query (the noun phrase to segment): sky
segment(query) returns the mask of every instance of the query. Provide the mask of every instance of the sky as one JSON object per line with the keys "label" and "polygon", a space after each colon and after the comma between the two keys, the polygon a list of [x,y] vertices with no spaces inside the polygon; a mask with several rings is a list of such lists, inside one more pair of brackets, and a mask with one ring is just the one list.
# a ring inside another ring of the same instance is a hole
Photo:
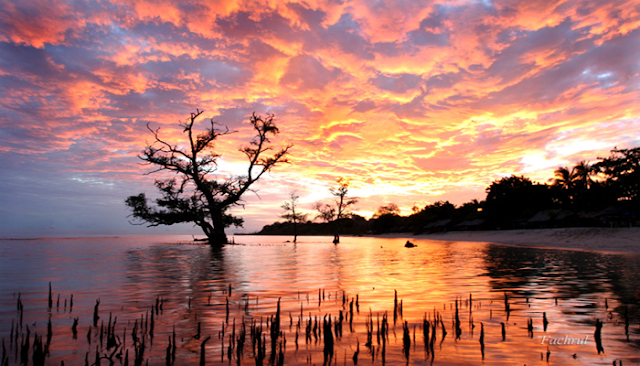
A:
{"label": "sky", "polygon": [[365,1],[314,0],[304,1],[163,0],[101,1],[0,0],[0,236],[60,236],[200,233],[190,225],[152,228],[130,225],[125,197],[143,192],[153,195],[155,177],[137,157],[152,137],[145,125],[160,129],[161,137],[178,144],[182,135],[178,124],[197,109],[205,111],[197,126],[204,129],[211,118],[237,132],[216,143],[221,173],[237,174],[247,168],[239,148],[251,141],[250,114],[273,114],[281,133],[272,141],[277,147],[292,143],[291,164],[279,166],[258,182],[235,213],[245,218],[244,232],[252,232],[279,219],[280,207],[292,190],[300,196],[300,207],[311,214],[314,202],[330,198],[328,190],[340,176],[351,181],[350,194],[361,198],[354,211],[369,218],[379,206],[394,202],[408,215],[411,209],[446,199],[455,204],[486,198],[485,188],[494,180],[517,173],[547,183],[556,168],[607,156],[612,148],[640,147],[640,1],[538,1],[534,0],[474,1]]}

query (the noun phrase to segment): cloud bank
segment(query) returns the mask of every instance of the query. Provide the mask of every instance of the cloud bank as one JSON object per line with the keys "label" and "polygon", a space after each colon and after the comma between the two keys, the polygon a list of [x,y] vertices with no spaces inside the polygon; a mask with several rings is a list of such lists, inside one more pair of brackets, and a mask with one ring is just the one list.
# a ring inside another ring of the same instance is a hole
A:
{"label": "cloud bank", "polygon": [[249,232],[276,220],[289,190],[297,189],[305,208],[328,196],[328,188],[339,176],[352,179],[354,195],[362,197],[358,210],[367,217],[380,205],[395,201],[408,214],[412,206],[447,199],[458,204],[484,196],[484,188],[493,180],[516,172],[544,182],[557,166],[606,155],[610,149],[639,146],[640,103],[640,3],[636,1],[348,1],[126,1],[76,2],[31,0],[0,2],[0,167],[4,176],[0,196],[0,235],[162,233],[166,231],[141,231],[127,223],[124,197],[154,188],[136,156],[150,139],[145,124],[161,127],[168,139],[179,139],[177,124],[198,107],[215,120],[240,132],[218,145],[226,168],[232,172],[242,161],[236,149],[249,139],[246,120],[251,113],[274,113],[281,131],[279,143],[293,143],[293,165],[278,168],[258,186],[259,196],[247,197],[244,214]]}

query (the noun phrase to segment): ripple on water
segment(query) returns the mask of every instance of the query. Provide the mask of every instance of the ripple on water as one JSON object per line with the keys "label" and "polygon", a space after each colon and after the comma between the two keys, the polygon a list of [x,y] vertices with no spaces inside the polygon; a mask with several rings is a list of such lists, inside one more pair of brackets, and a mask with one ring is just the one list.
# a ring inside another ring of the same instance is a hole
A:
{"label": "ripple on water", "polygon": [[[143,237],[1,241],[0,276],[0,336],[8,340],[12,326],[19,322],[18,293],[24,306],[24,331],[46,336],[49,318],[53,327],[48,362],[72,364],[94,358],[101,324],[106,328],[110,313],[117,321],[115,332],[124,340],[132,363],[134,350],[131,334],[136,322],[148,322],[157,300],[162,299],[162,311],[154,316],[153,343],[148,338],[144,357],[152,364],[164,364],[167,344],[175,326],[177,337],[176,364],[199,362],[202,339],[211,336],[205,347],[210,361],[239,357],[235,351],[229,353],[230,334],[238,336],[243,322],[249,334],[251,325],[262,324],[267,344],[265,363],[272,355],[267,323],[280,301],[282,338],[288,341],[282,351],[286,364],[322,363],[325,339],[319,333],[306,340],[307,323],[318,332],[324,318],[331,316],[333,327],[343,312],[342,335],[335,333],[334,356],[338,364],[350,361],[359,347],[359,359],[366,364],[382,364],[382,340],[378,341],[378,325],[386,314],[389,320],[389,337],[384,343],[384,360],[389,364],[410,363],[420,365],[433,358],[435,364],[476,364],[482,362],[479,340],[481,323],[484,330],[485,363],[506,365],[531,363],[551,350],[550,360],[557,364],[609,364],[620,358],[627,364],[638,363],[638,300],[640,256],[506,247],[480,243],[439,242],[410,239],[419,246],[404,249],[406,239],[344,238],[336,247],[328,237],[300,237],[297,245],[285,242],[291,238],[244,236],[234,239],[243,244],[213,250],[206,245],[190,243],[190,237]],[[543,339],[563,337],[589,337],[586,345],[542,345]],[[433,354],[424,342],[424,320],[438,325]],[[604,320],[602,336],[605,355],[597,355],[594,339],[595,319]],[[240,363],[255,364],[254,348],[248,335]],[[631,342],[627,343],[624,328],[624,309],[629,311],[632,327]],[[411,347],[403,352],[403,322],[407,322]],[[91,326],[96,299],[100,299],[98,329]],[[47,310],[48,282],[53,286],[54,307]],[[456,301],[462,334],[455,338]],[[72,337],[71,326],[75,317],[79,319],[77,340]],[[9,352],[11,364],[19,363],[19,355]],[[373,329],[371,347],[366,346],[368,329]],[[399,297],[394,325],[394,291]],[[546,333],[543,329],[543,313],[550,320]],[[502,322],[505,326],[506,340],[501,340]],[[531,318],[533,338],[526,327]],[[507,321],[505,293],[510,307]],[[73,293],[73,312],[68,308]],[[442,327],[448,332],[442,342]],[[201,336],[195,339],[199,323]],[[349,316],[353,301],[353,321]],[[89,345],[87,332],[93,335]]]}

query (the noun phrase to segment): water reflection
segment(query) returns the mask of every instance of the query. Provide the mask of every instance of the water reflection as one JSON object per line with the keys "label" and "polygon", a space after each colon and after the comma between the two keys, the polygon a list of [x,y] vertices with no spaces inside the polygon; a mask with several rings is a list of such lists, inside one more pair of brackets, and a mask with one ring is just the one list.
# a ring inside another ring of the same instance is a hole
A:
{"label": "water reflection", "polygon": [[640,261],[640,257],[636,255],[615,255],[581,251],[549,250],[526,248],[513,249],[508,247],[494,246],[487,246],[486,253],[486,267],[488,276],[492,278],[490,282],[495,289],[511,289],[515,291],[521,291],[524,296],[533,296],[543,294],[551,294],[551,288],[556,290],[555,296],[565,298],[575,298],[587,293],[599,293],[611,291],[624,303],[634,303],[640,299],[640,292],[637,286],[640,277],[637,270]]}
{"label": "water reflection", "polygon": [[[486,364],[529,364],[550,352],[551,364],[609,364],[621,358],[627,364],[638,363],[638,313],[640,256],[505,247],[479,243],[416,241],[417,248],[404,248],[405,239],[345,238],[337,247],[328,238],[305,237],[296,246],[279,237],[236,237],[241,244],[217,250],[188,242],[189,238],[166,237],[162,238],[112,238],[72,240],[0,241],[2,282],[0,291],[1,337],[8,339],[19,318],[16,308],[18,292],[24,307],[24,318],[32,333],[46,334],[49,318],[54,330],[47,362],[73,364],[95,355],[99,335],[91,320],[96,299],[100,299],[100,322],[108,322],[110,313],[118,317],[117,328],[132,354],[134,350],[130,333],[137,322],[147,321],[159,300],[164,305],[154,318],[153,337],[149,336],[145,357],[152,364],[165,364],[166,349],[175,326],[177,337],[176,364],[198,363],[203,338],[212,337],[206,344],[207,358],[216,362],[255,364],[257,353],[251,341],[239,355],[230,351],[244,323],[247,329],[262,323],[266,339],[280,298],[282,337],[278,337],[286,364],[322,363],[325,346],[323,336],[307,338],[307,324],[321,328],[323,319],[332,318],[334,361],[338,364],[352,364],[356,351],[361,362],[380,364],[425,364],[476,364],[483,363],[479,339],[482,327]],[[47,310],[48,281],[63,302],[74,295],[73,313],[62,306]],[[596,318],[605,321],[602,336],[605,353],[598,356],[593,338]],[[548,338],[591,337],[586,345],[548,345]],[[437,332],[433,352],[425,344],[425,323]],[[78,334],[93,333],[92,341],[82,337],[72,339],[71,328],[74,318],[79,317]],[[380,339],[378,331],[386,313],[389,320],[389,338]],[[624,323],[626,310],[631,323],[630,343],[626,342]],[[397,290],[400,311],[394,324],[394,295]],[[343,320],[342,336],[337,333],[339,318],[348,319],[353,310],[353,321]],[[17,364],[19,356],[9,356],[10,364]],[[271,349],[267,347],[265,362],[269,361]],[[550,322],[544,332],[543,316]],[[510,312],[505,311],[505,294]]]}

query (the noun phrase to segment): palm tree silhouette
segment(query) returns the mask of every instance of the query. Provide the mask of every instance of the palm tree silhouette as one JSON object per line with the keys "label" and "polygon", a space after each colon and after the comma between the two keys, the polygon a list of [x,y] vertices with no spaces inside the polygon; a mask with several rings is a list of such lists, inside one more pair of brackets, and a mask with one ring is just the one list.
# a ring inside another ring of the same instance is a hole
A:
{"label": "palm tree silhouette", "polygon": [[572,190],[575,186],[574,182],[575,178],[575,168],[570,170],[568,167],[560,167],[554,171],[555,177],[554,181],[554,185],[555,185],[567,190]]}
{"label": "palm tree silhouette", "polygon": [[576,186],[583,190],[590,189],[594,182],[591,178],[594,172],[593,166],[586,161],[580,161],[574,168],[574,179],[576,183]]}
{"label": "palm tree silhouette", "polygon": [[555,175],[553,186],[558,190],[558,198],[560,202],[564,207],[569,206],[573,203],[575,192],[576,185],[576,181],[575,168],[570,169],[567,167],[560,167],[554,171]]}

